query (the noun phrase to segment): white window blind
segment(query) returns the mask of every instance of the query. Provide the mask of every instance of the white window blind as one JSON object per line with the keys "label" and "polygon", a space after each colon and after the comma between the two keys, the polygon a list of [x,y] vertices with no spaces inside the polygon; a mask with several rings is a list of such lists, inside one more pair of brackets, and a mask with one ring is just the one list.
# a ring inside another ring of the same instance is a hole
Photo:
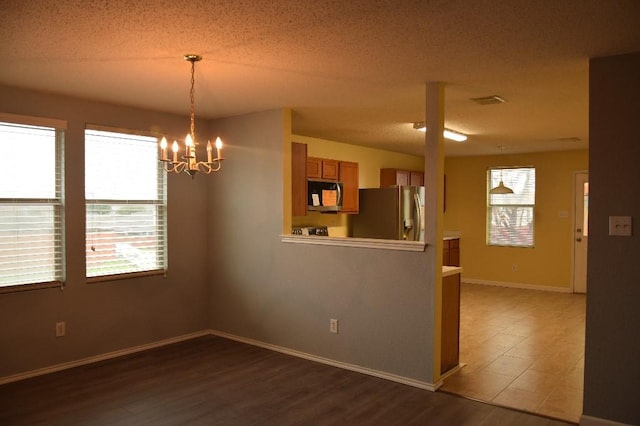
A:
{"label": "white window blind", "polygon": [[12,161],[5,161],[0,169],[0,291],[8,291],[62,285],[64,272],[63,251],[62,156],[63,130],[52,127],[37,126],[7,122],[0,122],[0,150],[5,158]]}
{"label": "white window blind", "polygon": [[86,277],[112,277],[116,275],[136,273],[153,273],[165,270],[167,261],[166,246],[166,175],[159,161],[157,138],[120,132],[87,129],[85,133],[85,188],[86,210]]}
{"label": "white window blind", "polygon": [[[510,168],[489,168],[487,175],[487,245],[527,247],[534,247],[534,219],[535,197],[535,167],[512,167]],[[513,190],[513,194],[490,194],[490,189],[498,186],[502,179],[505,186]]]}

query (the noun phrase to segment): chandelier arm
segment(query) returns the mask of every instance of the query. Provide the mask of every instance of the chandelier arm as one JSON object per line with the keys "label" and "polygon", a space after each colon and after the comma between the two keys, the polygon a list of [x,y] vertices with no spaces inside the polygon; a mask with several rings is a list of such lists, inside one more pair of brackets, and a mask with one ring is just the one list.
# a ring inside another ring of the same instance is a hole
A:
{"label": "chandelier arm", "polygon": [[181,161],[179,162],[165,162],[164,165],[164,170],[170,173],[172,172],[179,173],[186,169],[186,167],[187,163],[185,162]]}
{"label": "chandelier arm", "polygon": [[221,161],[222,160],[217,158],[210,162],[199,162],[196,164],[197,168],[197,170],[202,172],[206,174],[210,174],[210,173],[219,171],[220,170],[222,165]]}

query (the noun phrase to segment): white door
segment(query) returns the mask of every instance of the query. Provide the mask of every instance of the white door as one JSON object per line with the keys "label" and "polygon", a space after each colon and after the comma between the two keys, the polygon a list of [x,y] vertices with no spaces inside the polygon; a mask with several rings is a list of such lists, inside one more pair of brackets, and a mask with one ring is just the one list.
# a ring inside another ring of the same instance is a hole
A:
{"label": "white door", "polygon": [[588,172],[579,172],[574,175],[575,186],[574,193],[574,229],[573,250],[574,254],[573,277],[573,288],[575,293],[586,293],[587,289],[587,257],[588,235],[588,207],[589,193]]}

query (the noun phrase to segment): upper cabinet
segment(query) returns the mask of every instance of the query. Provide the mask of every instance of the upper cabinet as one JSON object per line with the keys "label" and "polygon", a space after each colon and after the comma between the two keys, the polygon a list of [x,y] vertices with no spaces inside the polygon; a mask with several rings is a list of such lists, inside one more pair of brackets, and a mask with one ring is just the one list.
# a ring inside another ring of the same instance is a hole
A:
{"label": "upper cabinet", "polygon": [[339,179],[343,184],[343,204],[341,212],[346,213],[358,213],[359,209],[359,196],[358,163],[353,162],[339,161]]}
{"label": "upper cabinet", "polygon": [[326,159],[311,157],[307,157],[307,178],[312,179],[321,179],[337,181],[339,178],[339,161],[330,159]]}
{"label": "upper cabinet", "polygon": [[292,216],[306,216],[307,208],[307,145],[293,142],[291,146],[292,160]]}
{"label": "upper cabinet", "polygon": [[343,201],[340,213],[359,213],[359,163],[312,157],[307,157],[307,144],[292,142],[291,152],[292,164],[292,216],[306,216],[308,207],[307,181],[311,179],[318,179],[341,182],[343,186]]}
{"label": "upper cabinet", "polygon": [[412,186],[424,186],[424,173],[420,171],[415,171],[391,168],[380,168],[380,187],[399,186],[411,185]]}

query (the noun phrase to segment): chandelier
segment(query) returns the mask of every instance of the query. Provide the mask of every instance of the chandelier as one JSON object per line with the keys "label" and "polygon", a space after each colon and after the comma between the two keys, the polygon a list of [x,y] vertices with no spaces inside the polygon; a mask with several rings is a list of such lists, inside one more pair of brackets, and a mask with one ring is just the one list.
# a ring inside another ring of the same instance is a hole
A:
{"label": "chandelier", "polygon": [[167,157],[167,141],[164,136],[160,142],[161,156],[161,161],[165,171],[179,173],[184,172],[189,174],[193,179],[198,171],[207,174],[221,170],[223,157],[221,156],[222,142],[219,136],[215,141],[216,157],[213,159],[213,146],[209,140],[206,145],[207,161],[197,161],[196,153],[195,126],[195,104],[194,99],[195,67],[195,63],[203,59],[200,55],[192,54],[186,54],[183,58],[191,63],[190,114],[190,130],[185,139],[184,155],[178,156],[180,149],[178,142],[174,140],[172,147],[172,160]]}

